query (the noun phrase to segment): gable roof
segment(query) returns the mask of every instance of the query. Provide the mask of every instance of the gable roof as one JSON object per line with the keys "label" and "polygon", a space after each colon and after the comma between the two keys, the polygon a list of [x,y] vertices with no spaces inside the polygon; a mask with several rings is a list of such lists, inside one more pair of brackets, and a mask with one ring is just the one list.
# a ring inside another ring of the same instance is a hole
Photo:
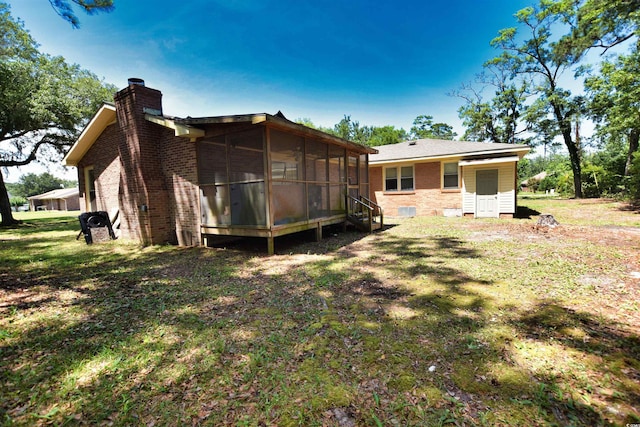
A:
{"label": "gable roof", "polygon": [[522,158],[530,149],[527,145],[461,141],[442,140],[430,139],[420,139],[418,140],[401,142],[401,143],[378,146],[378,154],[374,154],[370,155],[370,164],[395,162],[395,161],[418,160],[432,160],[450,157],[460,157],[464,159],[491,158],[518,155],[518,158]]}
{"label": "gable roof", "polygon": [[116,122],[116,109],[114,104],[109,103],[105,103],[98,111],[83,130],[80,136],[63,159],[66,166],[76,166],[89,149],[109,124]]}
{"label": "gable roof", "polygon": [[52,190],[48,192],[37,195],[27,197],[28,200],[41,200],[62,199],[66,199],[70,197],[77,196],[79,195],[79,189],[77,187],[73,188],[59,189]]}
{"label": "gable roof", "polygon": [[[145,120],[175,130],[175,136],[188,138],[192,141],[205,135],[205,131],[193,125],[241,123],[270,123],[278,127],[295,131],[299,133],[330,140],[340,145],[369,153],[377,153],[376,149],[349,141],[288,120],[280,111],[274,115],[265,113],[193,118],[181,118],[155,114],[155,112],[145,111]],[[106,128],[108,126],[116,121],[116,108],[114,104],[105,103],[98,111],[87,125],[78,139],[71,148],[63,160],[66,166],[76,166]]]}

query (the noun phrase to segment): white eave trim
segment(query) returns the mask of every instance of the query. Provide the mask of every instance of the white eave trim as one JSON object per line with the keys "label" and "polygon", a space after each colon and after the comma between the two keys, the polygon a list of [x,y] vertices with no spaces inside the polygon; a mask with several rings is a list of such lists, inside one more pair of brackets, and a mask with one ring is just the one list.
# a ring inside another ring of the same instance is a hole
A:
{"label": "white eave trim", "polygon": [[519,156],[512,156],[508,157],[504,157],[483,159],[473,160],[464,160],[458,162],[459,166],[479,166],[491,164],[516,162],[520,160]]}
{"label": "white eave trim", "polygon": [[63,160],[64,164],[68,166],[76,166],[89,149],[104,130],[108,126],[116,122],[116,109],[114,105],[110,104],[103,104],[96,114],[92,118],[86,126],[79,137],[66,155]]}
{"label": "white eave trim", "polygon": [[186,125],[178,124],[173,120],[163,117],[149,114],[145,114],[145,119],[151,122],[174,130],[175,136],[180,137],[190,138],[191,141],[195,141],[196,139],[205,135],[205,131],[204,130]]}
{"label": "white eave trim", "polygon": [[[441,161],[445,159],[451,159],[451,161],[470,156],[487,156],[499,154],[514,154],[519,160],[530,151],[530,147],[522,147],[524,148],[501,150],[488,150],[476,152],[455,153],[426,156],[421,156],[398,158],[380,160],[370,159],[369,162],[370,166],[381,165],[396,163],[409,163],[407,162],[418,163],[436,161]],[[503,159],[509,157],[502,157]]]}

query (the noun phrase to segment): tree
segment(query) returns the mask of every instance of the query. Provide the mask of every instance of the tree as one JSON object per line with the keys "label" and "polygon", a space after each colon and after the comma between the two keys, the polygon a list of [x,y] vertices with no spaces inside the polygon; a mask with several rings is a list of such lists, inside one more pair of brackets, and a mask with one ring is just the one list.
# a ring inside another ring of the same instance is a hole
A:
{"label": "tree", "polygon": [[[484,71],[477,76],[476,83],[483,87],[478,90],[472,85],[463,85],[462,89],[452,94],[463,99],[466,103],[457,111],[466,129],[462,139],[476,141],[487,141],[495,143],[507,143],[511,144],[531,142],[529,138],[523,138],[524,134],[529,131],[529,125],[521,120],[528,94],[528,85],[526,81],[513,82],[510,78],[510,71],[505,63],[498,58],[484,63]],[[487,101],[483,100],[483,91],[490,87],[493,91],[493,98]]]}
{"label": "tree", "polygon": [[334,134],[341,138],[365,145],[367,145],[372,133],[372,128],[367,126],[360,126],[359,121],[352,121],[350,115],[345,115],[341,121],[334,126]]}
{"label": "tree", "polygon": [[411,129],[411,137],[415,139],[437,139],[454,140],[458,133],[453,132],[453,127],[445,123],[433,123],[433,117],[429,115],[419,115],[414,119],[412,128]]}
{"label": "tree", "polygon": [[596,132],[600,137],[618,139],[622,138],[627,140],[627,152],[624,171],[624,176],[630,176],[634,153],[638,151],[640,136],[640,54],[637,49],[628,55],[619,55],[615,61],[606,61],[601,64],[598,74],[588,77],[585,81],[585,87],[589,96],[589,115],[596,123]]}
{"label": "tree", "polygon": [[398,143],[404,141],[408,138],[407,132],[402,128],[398,129],[390,125],[379,127],[373,127],[371,131],[371,135],[367,145],[373,146],[377,146],[393,144]]}
{"label": "tree", "polygon": [[16,196],[28,197],[44,193],[55,189],[66,188],[70,188],[77,185],[77,182],[64,180],[54,176],[47,172],[40,174],[31,173],[23,175],[14,187],[14,191]]}
{"label": "tree", "polygon": [[571,23],[571,31],[561,39],[558,45],[558,52],[563,55],[571,56],[575,60],[581,58],[590,48],[602,48],[604,53],[610,49],[634,38],[640,36],[640,0],[586,0],[578,2],[578,7],[575,15],[570,15],[567,21]]}
{"label": "tree", "polygon": [[[63,57],[53,57],[39,52],[37,44],[19,21],[13,19],[6,4],[0,3],[0,121],[0,170],[10,167],[24,166],[35,161],[48,162],[58,161],[77,138],[82,128],[103,102],[113,99],[114,86],[105,84],[93,74],[75,64],[67,64]],[[1,226],[16,223],[12,216],[4,180],[0,172],[0,204]]]}
{"label": "tree", "polygon": [[[112,0],[72,0],[70,1],[79,7],[88,15],[92,15],[99,12],[109,12],[113,11],[115,7]],[[80,26],[80,22],[68,0],[49,0],[51,5],[58,15],[71,24],[73,28],[78,29]]]}
{"label": "tree", "polygon": [[515,16],[521,28],[525,30],[524,41],[516,27],[499,30],[499,36],[492,40],[491,45],[504,51],[496,60],[507,65],[514,78],[530,82],[532,91],[537,97],[534,108],[527,111],[529,122],[537,122],[548,118],[561,136],[568,151],[573,175],[575,198],[582,198],[581,163],[581,148],[572,137],[572,122],[579,111],[580,101],[571,96],[571,92],[560,87],[560,80],[564,73],[577,64],[578,58],[567,54],[552,37],[552,29],[569,21],[575,14],[573,1],[559,1],[541,0],[538,7],[527,7],[517,12]]}

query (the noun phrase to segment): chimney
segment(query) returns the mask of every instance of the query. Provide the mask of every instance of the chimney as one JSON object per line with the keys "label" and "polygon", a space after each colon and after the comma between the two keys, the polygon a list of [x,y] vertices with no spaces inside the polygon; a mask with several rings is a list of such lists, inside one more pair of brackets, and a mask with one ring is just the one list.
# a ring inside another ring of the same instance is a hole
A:
{"label": "chimney", "polygon": [[134,85],[145,86],[145,83],[143,79],[137,78],[133,78],[133,77],[128,79],[128,85]]}
{"label": "chimney", "polygon": [[147,245],[167,242],[167,224],[169,219],[166,184],[162,166],[161,150],[159,146],[163,129],[145,119],[145,114],[162,115],[162,93],[158,90],[146,87],[143,79],[131,78],[127,87],[119,91],[114,97],[118,124],[122,137],[119,144],[120,170],[120,205],[123,218],[127,218],[131,229],[131,238],[138,239]]}

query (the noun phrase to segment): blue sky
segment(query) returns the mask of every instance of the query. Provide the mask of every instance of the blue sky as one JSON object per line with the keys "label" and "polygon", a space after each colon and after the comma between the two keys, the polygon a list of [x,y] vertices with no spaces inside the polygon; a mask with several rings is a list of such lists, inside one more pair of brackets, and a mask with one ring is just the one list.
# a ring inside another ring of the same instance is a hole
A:
{"label": "blue sky", "polygon": [[422,114],[432,115],[435,121],[450,123],[460,135],[463,131],[457,112],[463,100],[446,95],[481,72],[483,62],[498,54],[489,44],[499,29],[515,25],[514,13],[532,2],[516,0],[471,0],[382,2],[354,0],[349,1],[193,0],[181,2],[162,0],[115,0],[115,10],[111,13],[89,16],[80,11],[81,28],[76,30],[56,15],[47,0],[9,0],[14,17],[19,17],[46,53],[62,56],[120,88],[125,87],[129,77],[143,78],[148,86],[163,91],[164,113],[179,116],[205,116],[282,111],[288,119],[309,118],[317,125],[332,126],[346,114],[364,125],[392,125],[409,130],[415,117]]}

